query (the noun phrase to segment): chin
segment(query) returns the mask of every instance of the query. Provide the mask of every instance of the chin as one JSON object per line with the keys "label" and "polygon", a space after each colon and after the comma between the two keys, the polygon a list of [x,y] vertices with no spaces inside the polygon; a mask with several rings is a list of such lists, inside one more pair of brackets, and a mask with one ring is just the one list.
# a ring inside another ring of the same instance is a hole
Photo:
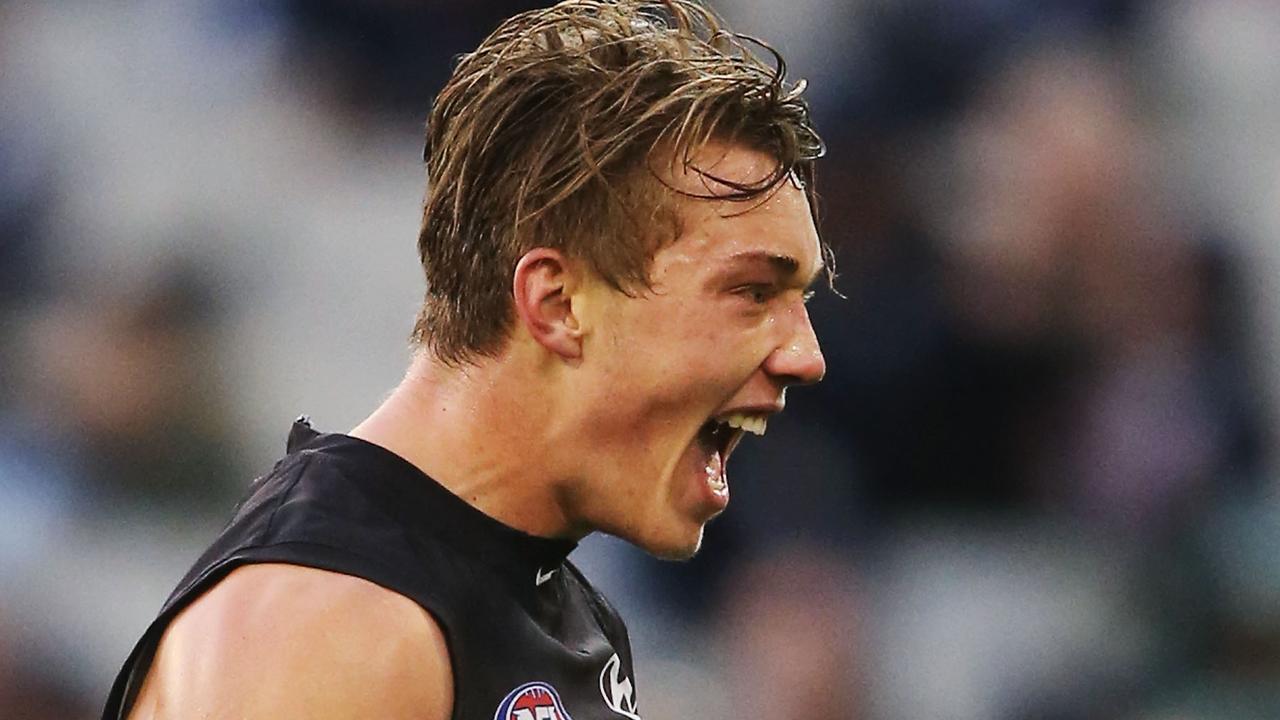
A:
{"label": "chin", "polygon": [[702,544],[704,526],[700,524],[692,535],[686,533],[664,537],[654,537],[639,539],[627,539],[648,553],[660,559],[675,561],[686,561],[695,556]]}

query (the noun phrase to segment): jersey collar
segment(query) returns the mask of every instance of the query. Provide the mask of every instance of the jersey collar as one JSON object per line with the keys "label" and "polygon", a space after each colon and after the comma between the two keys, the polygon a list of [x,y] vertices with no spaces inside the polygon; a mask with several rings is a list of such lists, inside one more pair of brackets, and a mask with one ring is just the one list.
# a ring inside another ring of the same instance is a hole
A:
{"label": "jersey collar", "polygon": [[507,568],[528,583],[548,578],[578,544],[573,540],[535,536],[509,526],[485,514],[443,486],[402,457],[378,445],[343,434],[320,434],[311,427],[309,419],[304,416],[295,421],[289,435],[288,452],[316,451],[344,456],[357,456],[385,497],[388,505],[400,514],[400,521],[451,545],[460,552],[491,566]]}

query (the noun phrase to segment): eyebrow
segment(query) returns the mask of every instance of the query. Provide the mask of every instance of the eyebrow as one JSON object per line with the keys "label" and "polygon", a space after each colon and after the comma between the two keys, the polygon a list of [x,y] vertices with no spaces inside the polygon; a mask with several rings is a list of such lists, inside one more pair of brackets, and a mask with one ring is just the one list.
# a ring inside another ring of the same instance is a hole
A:
{"label": "eyebrow", "polygon": [[[735,253],[729,259],[734,262],[766,262],[782,275],[789,278],[797,275],[800,270],[800,262],[795,258],[789,255],[781,254],[758,250]],[[804,290],[808,291],[812,288],[822,274],[824,268],[824,264],[820,264],[804,284]]]}

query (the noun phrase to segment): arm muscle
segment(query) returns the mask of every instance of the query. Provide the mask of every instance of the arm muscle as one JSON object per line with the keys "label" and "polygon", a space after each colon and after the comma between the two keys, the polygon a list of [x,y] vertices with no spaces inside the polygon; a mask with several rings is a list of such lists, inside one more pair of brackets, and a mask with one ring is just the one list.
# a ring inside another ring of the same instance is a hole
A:
{"label": "arm muscle", "polygon": [[445,637],[434,619],[408,598],[359,578],[292,565],[263,564],[239,567],[177,616],[165,633],[129,718],[135,720],[304,717],[331,720],[372,717],[447,720],[452,710],[452,674]]}

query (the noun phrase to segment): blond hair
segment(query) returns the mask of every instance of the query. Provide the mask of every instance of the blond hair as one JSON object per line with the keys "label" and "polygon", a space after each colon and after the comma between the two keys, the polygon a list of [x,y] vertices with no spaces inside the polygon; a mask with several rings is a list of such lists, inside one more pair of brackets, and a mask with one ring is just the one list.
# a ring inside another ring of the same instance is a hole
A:
{"label": "blond hair", "polygon": [[[813,161],[824,153],[801,94],[805,83],[787,83],[783,58],[765,43],[730,32],[710,10],[690,0],[656,2],[568,0],[547,9],[522,13],[507,20],[460,62],[435,101],[427,124],[426,147],[429,189],[424,204],[418,247],[427,282],[426,296],[411,338],[445,362],[456,364],[499,353],[505,342],[514,314],[510,283],[518,258],[536,246],[552,247],[585,261],[608,282],[624,293],[648,287],[648,269],[654,252],[680,233],[672,196],[746,200],[766,195],[790,176],[802,183],[813,207]],[[766,152],[778,161],[769,176],[747,185],[711,176],[729,191],[706,197],[675,190],[653,169],[658,157],[690,167],[692,153],[712,139]]]}

